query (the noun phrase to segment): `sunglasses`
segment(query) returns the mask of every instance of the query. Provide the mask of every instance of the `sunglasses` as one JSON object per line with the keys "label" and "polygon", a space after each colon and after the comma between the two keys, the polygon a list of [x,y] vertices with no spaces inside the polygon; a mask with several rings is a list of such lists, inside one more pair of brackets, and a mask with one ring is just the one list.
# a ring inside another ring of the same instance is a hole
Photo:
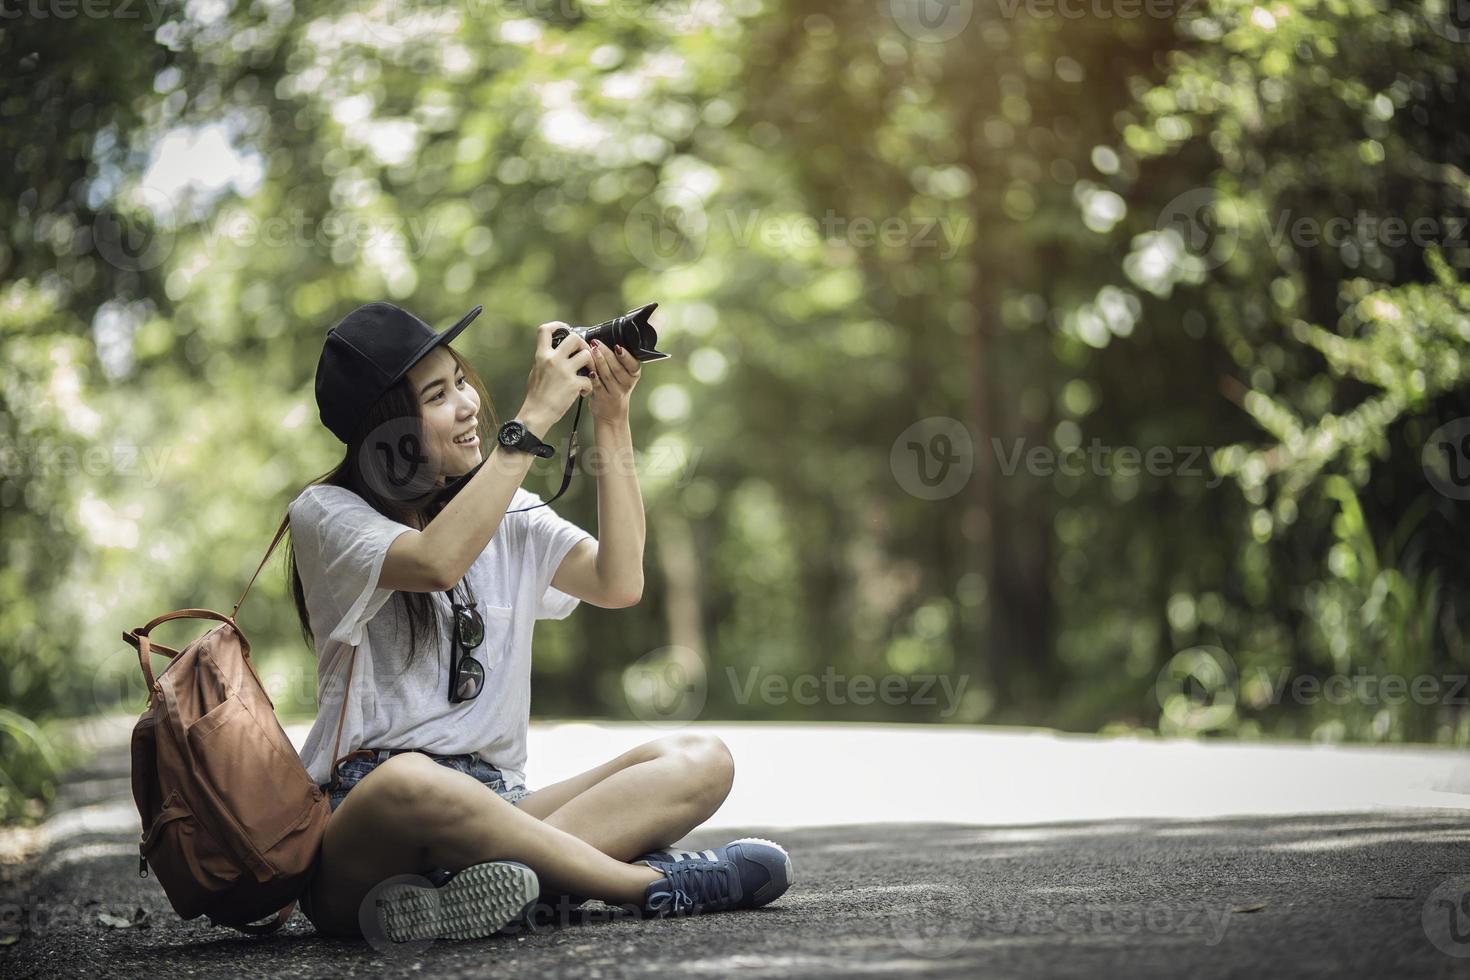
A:
{"label": "sunglasses", "polygon": [[470,652],[477,648],[485,639],[485,628],[483,620],[475,607],[451,601],[453,623],[452,632],[453,640],[450,661],[449,700],[452,704],[472,700],[480,694],[485,685],[485,668],[479,661],[470,656]]}

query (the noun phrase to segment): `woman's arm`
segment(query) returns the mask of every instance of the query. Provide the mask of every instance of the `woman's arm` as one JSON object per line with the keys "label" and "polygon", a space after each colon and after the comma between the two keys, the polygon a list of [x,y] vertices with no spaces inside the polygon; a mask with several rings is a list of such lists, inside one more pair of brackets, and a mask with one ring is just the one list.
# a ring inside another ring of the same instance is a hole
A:
{"label": "woman's arm", "polygon": [[627,351],[612,351],[601,345],[593,349],[593,392],[591,405],[598,462],[598,539],[579,543],[565,556],[551,582],[553,587],[602,607],[615,608],[636,604],[642,596],[645,521],[629,419],[629,399],[640,373],[639,362]]}
{"label": "woman's arm", "polygon": [[[416,576],[432,578],[434,591],[452,588],[485,549],[502,522],[516,489],[522,484],[535,458],[531,453],[503,449],[496,444],[478,471],[421,532],[404,533],[390,547],[380,579],[383,588],[395,588],[389,577],[403,581]],[[513,418],[521,420],[535,437],[543,438],[579,396],[592,390],[591,382],[576,373],[593,359],[584,339],[570,332],[558,347],[551,347],[551,332],[567,325],[556,320],[538,327],[537,349],[524,402]],[[397,567],[390,571],[395,551],[403,545]]]}
{"label": "woman's arm", "polygon": [[595,427],[599,463],[598,480],[598,539],[581,541],[563,559],[551,583],[553,587],[603,608],[622,608],[636,604],[641,598],[643,586],[643,556],[645,540],[645,514],[635,466],[633,443],[628,421],[605,421],[599,418]]}

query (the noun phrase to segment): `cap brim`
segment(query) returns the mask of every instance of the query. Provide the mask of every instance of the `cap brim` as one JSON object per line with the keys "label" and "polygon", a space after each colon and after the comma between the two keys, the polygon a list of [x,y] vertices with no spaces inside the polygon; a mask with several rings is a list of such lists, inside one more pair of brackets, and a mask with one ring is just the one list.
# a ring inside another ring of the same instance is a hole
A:
{"label": "cap brim", "polygon": [[414,353],[408,365],[391,383],[395,383],[435,347],[448,343],[456,337],[474,320],[479,316],[483,309],[483,305],[477,305],[455,324],[421,346],[419,350]]}

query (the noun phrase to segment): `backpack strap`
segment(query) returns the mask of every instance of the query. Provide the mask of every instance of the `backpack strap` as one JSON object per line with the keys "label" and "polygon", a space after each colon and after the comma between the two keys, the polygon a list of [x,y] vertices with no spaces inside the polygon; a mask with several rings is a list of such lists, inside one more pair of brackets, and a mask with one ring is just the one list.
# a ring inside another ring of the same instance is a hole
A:
{"label": "backpack strap", "polygon": [[[344,689],[343,699],[334,741],[334,755],[340,747],[340,736],[344,720],[350,692],[350,687],[357,649],[354,645],[348,668],[346,685]],[[337,777],[337,766],[348,753],[334,758],[329,771],[329,784],[335,784]]]}
{"label": "backpack strap", "polygon": [[[230,618],[233,621],[260,572],[288,529],[289,525],[289,512],[283,520],[266,552],[253,575],[232,610]],[[334,753],[340,746],[340,735],[350,692],[350,685],[358,646],[354,646],[347,674],[347,684],[344,690],[342,706],[334,739]],[[331,780],[336,779],[336,767],[342,757],[338,756],[333,762],[329,775]],[[159,646],[154,644],[154,651],[159,650]],[[176,657],[178,652],[168,651]],[[157,623],[150,623],[149,629]],[[219,614],[212,614],[217,618]]]}
{"label": "backpack strap", "polygon": [[261,924],[234,924],[230,927],[250,935],[267,935],[273,933],[282,927],[291,916],[294,909],[298,903],[298,899],[293,899],[288,905],[281,909],[271,921]]}
{"label": "backpack strap", "polygon": [[230,616],[232,620],[236,617],[238,610],[244,601],[260,572],[289,527],[289,512],[282,522],[274,538],[253,575],[232,610]]}

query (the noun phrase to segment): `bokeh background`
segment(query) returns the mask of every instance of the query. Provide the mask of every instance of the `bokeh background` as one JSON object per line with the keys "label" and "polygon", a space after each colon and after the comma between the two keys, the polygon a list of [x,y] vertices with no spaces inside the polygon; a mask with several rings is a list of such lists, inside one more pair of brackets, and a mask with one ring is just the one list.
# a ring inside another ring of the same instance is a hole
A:
{"label": "bokeh background", "polygon": [[[316,414],[312,376],[326,329],[358,303],[388,298],[442,328],[477,303],[487,311],[456,343],[486,379],[501,414],[521,404],[538,322],[593,323],[651,301],[668,361],[647,366],[632,411],[649,530],[643,602],[623,611],[589,606],[537,630],[533,712],[541,717],[760,719],[1055,726],[1066,731],[1341,741],[1470,743],[1466,501],[1470,498],[1470,21],[1447,0],[845,0],[841,2],[505,0],[421,3],[31,1],[0,20],[0,344],[0,815],[33,818],[67,758],[64,721],[144,706],[136,655],[119,634],[176,607],[232,608],[295,495],[341,456]],[[287,592],[281,547],[239,613],[283,722],[313,716],[315,665]],[[596,479],[583,472],[555,510],[595,532]],[[834,679],[814,701],[775,693],[801,676]],[[561,453],[524,483],[546,497],[560,484]],[[854,697],[859,676],[905,688],[898,698]],[[160,626],[161,642],[185,643],[210,623]]]}

